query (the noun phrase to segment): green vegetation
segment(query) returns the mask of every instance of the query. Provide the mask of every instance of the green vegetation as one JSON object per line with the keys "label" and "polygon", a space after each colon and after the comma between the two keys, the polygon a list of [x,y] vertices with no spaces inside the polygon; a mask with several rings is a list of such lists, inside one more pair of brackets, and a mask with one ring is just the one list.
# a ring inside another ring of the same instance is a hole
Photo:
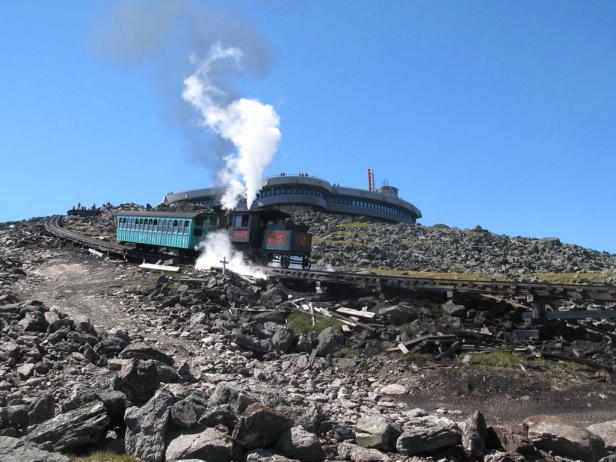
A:
{"label": "green vegetation", "polygon": [[531,276],[540,282],[551,283],[559,282],[564,283],[604,283],[609,275],[599,272],[587,272],[583,273],[536,273]]}
{"label": "green vegetation", "polygon": [[395,352],[390,354],[397,360],[401,361],[405,361],[419,363],[425,363],[434,359],[434,355],[428,353],[424,353],[412,352],[406,354],[401,352]]}
{"label": "green vegetation", "polygon": [[139,460],[135,458],[130,456],[117,454],[110,452],[95,452],[88,455],[75,458],[71,458],[72,462],[139,462]]}
{"label": "green vegetation", "polygon": [[351,221],[353,222],[342,223],[337,225],[339,228],[354,229],[366,228],[371,226],[371,223],[356,221]]}
{"label": "green vegetation", "polygon": [[340,327],[341,323],[337,319],[315,315],[315,326],[312,325],[312,319],[311,315],[299,312],[292,312],[287,319],[287,326],[297,335],[310,332],[320,332],[330,326]]}
{"label": "green vegetation", "polygon": [[428,272],[405,270],[399,270],[383,268],[360,268],[364,271],[371,271],[379,275],[394,276],[405,276],[422,278],[443,279],[466,280],[489,280],[485,275],[474,273],[439,272]]}
{"label": "green vegetation", "polygon": [[528,362],[525,358],[510,352],[489,352],[487,353],[483,353],[472,356],[471,364],[493,368],[513,368]]}
{"label": "green vegetation", "polygon": [[587,366],[570,361],[553,361],[542,358],[528,358],[509,352],[491,352],[472,355],[471,364],[482,367],[500,369],[525,367],[546,369],[556,374],[567,373],[577,373],[590,370]]}

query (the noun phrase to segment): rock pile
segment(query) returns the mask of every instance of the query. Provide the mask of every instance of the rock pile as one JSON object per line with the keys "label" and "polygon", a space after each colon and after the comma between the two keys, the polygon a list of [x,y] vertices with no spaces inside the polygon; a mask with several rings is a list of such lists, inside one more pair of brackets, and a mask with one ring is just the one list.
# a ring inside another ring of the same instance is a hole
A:
{"label": "rock pile", "polygon": [[311,224],[311,231],[317,239],[313,256],[323,264],[327,263],[339,269],[368,268],[375,267],[397,270],[439,272],[470,273],[500,278],[527,278],[534,273],[570,273],[593,272],[603,273],[603,280],[616,282],[616,255],[592,250],[570,244],[564,244],[557,238],[538,239],[494,234],[480,227],[468,231],[441,225],[426,227],[421,225],[391,224],[318,213],[307,212],[296,216],[296,220]]}

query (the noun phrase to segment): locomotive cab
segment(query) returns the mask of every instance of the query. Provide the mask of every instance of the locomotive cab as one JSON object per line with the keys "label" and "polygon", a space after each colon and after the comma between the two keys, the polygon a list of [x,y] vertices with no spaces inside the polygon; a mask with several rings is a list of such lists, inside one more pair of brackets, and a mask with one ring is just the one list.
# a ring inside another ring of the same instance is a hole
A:
{"label": "locomotive cab", "polygon": [[236,246],[249,253],[250,257],[266,264],[271,261],[278,261],[281,267],[288,268],[291,263],[301,264],[302,268],[310,269],[310,254],[312,237],[308,230],[308,226],[290,223],[290,214],[277,210],[238,210],[232,214],[230,222],[230,239]]}

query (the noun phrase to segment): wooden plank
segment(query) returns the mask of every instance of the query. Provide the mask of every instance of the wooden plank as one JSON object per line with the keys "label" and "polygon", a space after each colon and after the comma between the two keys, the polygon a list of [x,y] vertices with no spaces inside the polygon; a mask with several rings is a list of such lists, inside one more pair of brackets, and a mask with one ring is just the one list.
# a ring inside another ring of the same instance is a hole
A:
{"label": "wooden plank", "polygon": [[146,263],[142,263],[142,264],[138,266],[143,269],[150,270],[162,271],[171,272],[178,272],[180,271],[180,267],[171,266],[165,265],[152,264]]}
{"label": "wooden plank", "polygon": [[371,320],[372,319],[376,316],[376,313],[365,311],[357,310],[349,308],[343,307],[339,307],[341,308],[336,309],[336,312],[352,316],[361,317],[366,318]]}

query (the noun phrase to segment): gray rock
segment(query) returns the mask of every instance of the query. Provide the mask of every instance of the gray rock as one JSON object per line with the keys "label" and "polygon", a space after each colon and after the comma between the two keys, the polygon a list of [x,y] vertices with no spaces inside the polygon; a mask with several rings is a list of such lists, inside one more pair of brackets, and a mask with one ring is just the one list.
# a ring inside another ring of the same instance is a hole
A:
{"label": "gray rock", "polygon": [[528,417],[524,422],[528,429],[528,436],[535,446],[539,449],[546,451],[550,451],[559,456],[587,461],[595,461],[604,455],[605,451],[603,440],[595,434],[584,428],[578,426],[558,416],[540,415]]}
{"label": "gray rock", "polygon": [[237,414],[241,414],[251,404],[258,402],[256,398],[240,389],[226,382],[219,382],[209,400],[209,406],[217,406],[225,404],[229,404],[231,406],[231,410]]}
{"label": "gray rock", "polygon": [[302,425],[308,432],[313,433],[318,433],[321,425],[327,419],[327,415],[323,411],[320,405],[314,403],[310,403],[303,416],[298,419],[298,424]]}
{"label": "gray rock", "polygon": [[128,408],[125,415],[126,430],[125,437],[125,450],[127,454],[138,458],[148,462],[159,462],[163,460],[165,455],[166,435],[171,407],[173,403],[173,397],[168,393],[160,390],[141,408],[133,407]]}
{"label": "gray rock", "polygon": [[108,390],[96,393],[97,399],[103,402],[104,405],[111,420],[111,425],[121,425],[124,421],[124,417],[127,405],[127,398],[125,394],[119,391]]}
{"label": "gray rock", "polygon": [[121,359],[127,359],[156,360],[171,366],[175,365],[173,359],[168,355],[143,343],[132,343],[125,348],[118,356]]}
{"label": "gray rock", "polygon": [[263,448],[268,448],[273,446],[282,433],[289,429],[292,424],[292,420],[267,408],[260,404],[256,403],[250,405],[241,416],[233,432],[233,440],[238,444],[248,449]]}
{"label": "gray rock", "polygon": [[345,460],[356,462],[386,462],[391,460],[387,455],[376,449],[368,449],[346,442],[344,442],[339,444],[337,448],[338,456]]}
{"label": "gray rock", "polygon": [[31,311],[26,313],[23,319],[19,321],[18,325],[26,331],[46,332],[49,324],[45,317],[43,313],[38,311]]}
{"label": "gray rock", "polygon": [[238,419],[237,415],[232,411],[230,405],[222,405],[208,408],[199,419],[199,424],[205,425],[207,427],[214,427],[220,425],[227,427],[232,432],[237,423]]}
{"label": "gray rock", "polygon": [[92,335],[84,332],[76,331],[72,331],[67,333],[67,339],[72,342],[80,345],[84,345],[88,344],[88,345],[92,346],[96,345],[98,341],[98,337]]}
{"label": "gray rock", "polygon": [[616,420],[611,420],[613,421],[609,421],[595,424],[587,427],[589,431],[601,437],[604,442],[606,450],[611,451],[616,450]]}
{"label": "gray rock", "polygon": [[261,294],[261,303],[268,305],[277,305],[288,299],[287,293],[281,289],[277,287],[272,287]]}
{"label": "gray rock", "polygon": [[94,346],[94,350],[97,354],[102,355],[109,357],[113,357],[118,355],[122,351],[123,351],[128,344],[128,342],[123,339],[119,337],[113,336],[108,336],[108,337],[100,341]]}
{"label": "gray rock", "polygon": [[98,334],[91,322],[86,316],[78,315],[73,318],[74,322],[74,326],[75,330],[94,337],[98,337]]}
{"label": "gray rock", "polygon": [[113,388],[124,393],[131,402],[138,403],[143,403],[151,398],[159,387],[159,383],[157,367],[153,361],[143,361],[136,359],[128,363],[124,364],[116,377],[113,384]]}
{"label": "gray rock", "polygon": [[396,325],[400,325],[408,323],[413,321],[418,318],[418,314],[410,307],[399,305],[401,306],[393,306],[381,308],[377,311],[384,319],[386,323]]}
{"label": "gray rock", "polygon": [[246,456],[246,462],[300,462],[296,459],[291,459],[281,455],[276,454],[269,450],[258,449],[252,452]]}
{"label": "gray rock", "polygon": [[26,436],[27,440],[37,444],[58,451],[64,451],[77,448],[96,443],[103,437],[110,421],[105,407],[101,401],[94,401],[74,410],[59,415],[38,425]]}
{"label": "gray rock", "polygon": [[41,449],[28,442],[23,439],[11,438],[13,437],[0,436],[0,460],[3,462],[70,462],[69,458],[61,454],[49,452]]}
{"label": "gray rock", "polygon": [[480,457],[486,452],[486,442],[488,434],[486,422],[484,417],[480,412],[476,411],[475,413],[459,424],[462,431],[462,445],[466,454],[470,457]]}
{"label": "gray rock", "polygon": [[277,451],[286,456],[305,462],[320,462],[324,460],[326,455],[317,436],[308,432],[300,426],[295,426],[285,432],[280,436],[276,445]]}
{"label": "gray rock", "polygon": [[229,462],[232,458],[232,444],[230,439],[227,435],[216,429],[209,428],[201,432],[189,434],[180,435],[170,441],[165,454],[165,461],[176,461],[187,458],[192,458],[208,462]]}
{"label": "gray rock", "polygon": [[284,327],[276,330],[274,334],[271,339],[271,343],[274,349],[275,350],[282,353],[286,353],[290,351],[293,347],[295,339],[295,335],[291,329]]}
{"label": "gray rock", "polygon": [[443,314],[450,316],[458,317],[462,317],[466,311],[466,307],[464,305],[456,304],[451,301],[448,301],[440,306]]}
{"label": "gray rock", "polygon": [[29,424],[29,406],[25,404],[8,405],[4,410],[4,419],[8,422],[8,426],[15,428],[26,428]]}
{"label": "gray rock", "polygon": [[53,333],[61,329],[65,329],[69,331],[74,328],[74,323],[72,319],[68,318],[57,318],[52,321],[50,321],[47,330],[48,333]]}
{"label": "gray rock", "polygon": [[522,455],[517,453],[513,453],[497,451],[494,451],[484,456],[483,461],[486,462],[525,462],[529,460]]}
{"label": "gray rock", "polygon": [[403,427],[403,432],[398,439],[396,443],[396,447],[399,452],[405,455],[414,455],[446,448],[451,446],[455,446],[461,442],[461,433],[456,423],[449,419],[442,417],[427,416],[425,417],[416,417],[406,422]]}
{"label": "gray rock", "polygon": [[27,379],[31,376],[34,371],[34,369],[35,365],[31,363],[26,363],[19,366],[16,370],[16,371],[21,379],[23,380]]}
{"label": "gray rock", "polygon": [[380,414],[372,413],[374,414],[362,414],[356,426],[356,440],[358,445],[367,448],[373,448],[385,451],[391,451],[395,449],[397,439],[401,434],[400,429],[395,426],[390,420]]}
{"label": "gray rock", "polygon": [[318,343],[316,348],[317,356],[324,357],[334,353],[342,348],[345,343],[345,338],[341,331],[334,326],[330,326],[321,331],[318,337]]}
{"label": "gray rock", "polygon": [[237,397],[241,390],[228,382],[219,382],[216,386],[209,400],[209,405],[216,406],[225,404],[229,404],[236,401]]}
{"label": "gray rock", "polygon": [[493,426],[492,428],[502,448],[509,453],[518,453],[533,458],[537,452],[533,444],[528,437],[527,430],[523,425],[516,425],[512,426]]}
{"label": "gray rock", "polygon": [[171,420],[174,425],[182,428],[189,429],[195,426],[206,409],[205,406],[196,403],[190,396],[184,399],[175,403],[171,408]]}
{"label": "gray rock", "polygon": [[42,395],[30,406],[29,415],[29,425],[32,425],[40,423],[54,417],[55,415],[55,403],[54,399],[52,395],[48,393]]}

